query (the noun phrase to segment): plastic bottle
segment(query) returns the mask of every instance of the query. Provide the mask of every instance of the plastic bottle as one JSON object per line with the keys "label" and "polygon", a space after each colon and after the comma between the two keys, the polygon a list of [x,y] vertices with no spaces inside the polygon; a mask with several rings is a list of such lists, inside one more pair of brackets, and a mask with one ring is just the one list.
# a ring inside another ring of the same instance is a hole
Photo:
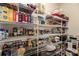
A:
{"label": "plastic bottle", "polygon": [[31,24],[32,20],[32,16],[30,15],[28,15],[28,22],[30,22]]}
{"label": "plastic bottle", "polygon": [[32,48],[32,43],[31,39],[29,39],[28,44],[29,48]]}
{"label": "plastic bottle", "polygon": [[16,36],[17,36],[18,32],[17,34],[17,28],[15,26],[13,29],[13,35]]}
{"label": "plastic bottle", "polygon": [[18,22],[22,22],[23,18],[22,20],[22,13],[20,12],[18,16]]}
{"label": "plastic bottle", "polygon": [[16,22],[20,22],[17,20],[19,19],[18,15],[19,17],[18,12],[17,10],[16,13]]}
{"label": "plastic bottle", "polygon": [[18,56],[23,56],[25,52],[25,48],[21,45],[19,49],[17,50],[18,54],[17,52]]}
{"label": "plastic bottle", "polygon": [[3,27],[2,30],[2,39],[5,39],[5,31]]}
{"label": "plastic bottle", "polygon": [[27,21],[27,15],[23,14],[23,22],[26,23]]}
{"label": "plastic bottle", "polygon": [[5,39],[9,38],[8,37],[8,31],[9,30],[5,29]]}
{"label": "plastic bottle", "polygon": [[0,27],[0,40],[2,40],[2,29]]}

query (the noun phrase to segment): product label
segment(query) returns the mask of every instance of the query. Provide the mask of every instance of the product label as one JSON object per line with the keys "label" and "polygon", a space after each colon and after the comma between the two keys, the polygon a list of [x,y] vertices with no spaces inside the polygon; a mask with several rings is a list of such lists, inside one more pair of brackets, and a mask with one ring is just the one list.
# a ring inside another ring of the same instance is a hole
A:
{"label": "product label", "polygon": [[6,7],[2,7],[2,14],[3,20],[1,21],[8,21],[8,8]]}
{"label": "product label", "polygon": [[13,10],[13,21],[16,22],[16,12],[17,11]]}
{"label": "product label", "polygon": [[13,10],[11,9],[9,9],[9,22],[13,22]]}

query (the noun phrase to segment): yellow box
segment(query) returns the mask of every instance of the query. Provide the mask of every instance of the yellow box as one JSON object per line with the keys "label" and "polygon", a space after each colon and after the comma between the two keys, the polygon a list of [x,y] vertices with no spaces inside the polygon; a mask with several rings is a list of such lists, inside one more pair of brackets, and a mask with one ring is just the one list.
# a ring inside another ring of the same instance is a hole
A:
{"label": "yellow box", "polygon": [[9,22],[13,22],[13,9],[9,9],[9,15],[8,13],[9,16],[8,22],[9,20]]}
{"label": "yellow box", "polygon": [[8,14],[7,16],[8,12],[7,10],[9,9],[6,7],[2,7],[2,21],[8,21]]}

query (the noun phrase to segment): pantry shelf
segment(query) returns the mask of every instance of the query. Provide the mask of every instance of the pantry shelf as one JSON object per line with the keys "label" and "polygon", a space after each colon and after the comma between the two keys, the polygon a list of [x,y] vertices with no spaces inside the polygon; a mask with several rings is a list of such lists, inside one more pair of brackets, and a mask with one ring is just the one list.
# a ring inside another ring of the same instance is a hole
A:
{"label": "pantry shelf", "polygon": [[57,50],[56,50],[54,54],[50,54],[54,56],[55,55],[63,51],[65,48]]}
{"label": "pantry shelf", "polygon": [[54,27],[59,28],[64,28],[68,29],[68,27],[67,26],[55,25],[47,25],[39,24],[38,26],[39,28],[37,29],[45,29],[45,28],[47,29],[56,28]]}
{"label": "pantry shelf", "polygon": [[19,10],[23,12],[25,12],[31,14],[33,11],[33,9],[23,4],[19,3],[19,7],[20,9]]}
{"label": "pantry shelf", "polygon": [[77,54],[79,52],[77,50],[73,48],[71,49],[72,48],[67,48],[67,51],[71,51],[73,53]]}
{"label": "pantry shelf", "polygon": [[67,21],[68,23],[68,20],[60,18],[61,17],[53,16],[55,18],[60,19],[60,21]]}
{"label": "pantry shelf", "polygon": [[62,43],[62,41],[57,42],[53,43],[53,45],[63,44]]}
{"label": "pantry shelf", "polygon": [[33,40],[38,37],[34,36],[18,36],[16,37],[10,37],[4,40],[0,40],[1,44],[3,41],[4,43],[7,42],[20,40],[25,41],[26,40],[27,42],[27,39],[31,38],[35,38],[31,40]]}
{"label": "pantry shelf", "polygon": [[[41,12],[40,8],[37,7],[40,7],[39,4],[30,4],[14,3],[16,4],[12,3],[1,3],[0,6],[1,17],[0,22],[0,48],[3,52],[3,49],[2,49],[5,45],[6,44],[8,46],[12,46],[8,48],[11,50],[12,50],[11,53],[14,53],[11,55],[15,54],[15,52],[17,50],[19,50],[21,48],[26,49],[25,56],[38,55],[40,55],[40,53],[45,52],[45,53],[48,52],[50,56],[53,55],[55,55],[63,51],[64,50],[66,49],[62,47],[64,45],[63,42],[64,41],[64,44],[65,42],[64,40],[67,40],[65,39],[68,33],[67,32],[68,28],[69,29],[67,25],[69,20],[69,19],[64,13],[62,17],[62,12],[60,16],[54,15],[53,16],[51,12],[50,15],[48,15],[45,13]],[[61,36],[62,37],[65,38],[62,40]],[[43,7],[42,5],[41,8]],[[6,47],[5,49],[7,49]],[[14,49],[15,47],[16,49]],[[14,50],[15,50],[14,52],[13,50]]]}
{"label": "pantry shelf", "polygon": [[4,6],[12,9],[17,10],[18,5],[16,5],[18,4],[14,5],[10,3],[0,3],[0,6]]}
{"label": "pantry shelf", "polygon": [[37,26],[42,27],[50,27],[48,28],[57,27],[61,27],[61,25],[45,25],[41,24]]}
{"label": "pantry shelf", "polygon": [[26,22],[27,23],[19,22],[10,22],[4,21],[0,21],[0,24],[4,24],[4,25],[8,24],[13,25],[20,25],[18,26],[23,25],[37,25],[32,23]]}
{"label": "pantry shelf", "polygon": [[40,52],[42,51],[37,52],[38,47],[41,51],[43,47],[44,49],[45,45],[40,45],[42,46],[32,48],[29,50],[33,50],[32,49],[34,50],[29,53],[29,51],[27,54],[27,51],[25,55],[27,55],[27,56],[35,54]]}
{"label": "pantry shelf", "polygon": [[61,51],[65,49],[64,48],[62,49],[56,49],[52,51],[46,51],[45,48],[42,48],[42,50],[40,50],[41,55],[42,53],[45,53],[45,55],[43,54],[43,56],[49,56],[53,56],[61,52],[63,52]]}
{"label": "pantry shelf", "polygon": [[49,15],[46,17],[50,19],[51,18],[53,18],[51,19],[56,18],[55,20],[60,21],[64,21],[68,22],[68,20],[61,18],[57,16],[53,16]]}
{"label": "pantry shelf", "polygon": [[49,36],[60,36],[62,34],[42,34],[44,35],[39,35],[38,38],[47,38]]}

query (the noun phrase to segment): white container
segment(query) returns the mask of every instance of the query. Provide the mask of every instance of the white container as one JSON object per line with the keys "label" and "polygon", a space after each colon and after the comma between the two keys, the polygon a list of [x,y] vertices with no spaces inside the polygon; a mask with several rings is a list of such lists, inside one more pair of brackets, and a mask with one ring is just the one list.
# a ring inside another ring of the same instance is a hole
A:
{"label": "white container", "polygon": [[68,42],[68,48],[72,49],[72,43],[70,42]]}
{"label": "white container", "polygon": [[6,32],[2,31],[2,39],[5,39],[5,33]]}
{"label": "white container", "polygon": [[60,38],[56,36],[55,39],[56,42],[58,42]]}
{"label": "white container", "polygon": [[18,10],[16,13],[16,22],[18,22]]}
{"label": "white container", "polygon": [[5,39],[9,38],[8,37],[8,30],[5,30],[5,34],[4,32],[5,36]]}

